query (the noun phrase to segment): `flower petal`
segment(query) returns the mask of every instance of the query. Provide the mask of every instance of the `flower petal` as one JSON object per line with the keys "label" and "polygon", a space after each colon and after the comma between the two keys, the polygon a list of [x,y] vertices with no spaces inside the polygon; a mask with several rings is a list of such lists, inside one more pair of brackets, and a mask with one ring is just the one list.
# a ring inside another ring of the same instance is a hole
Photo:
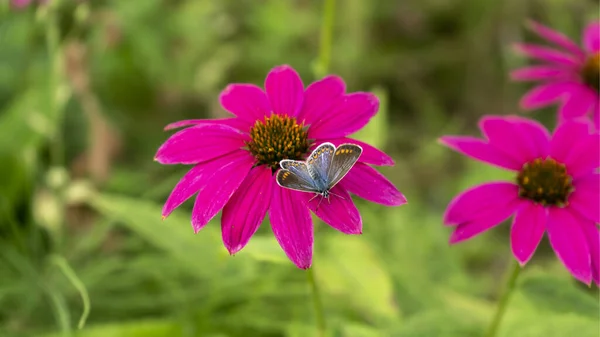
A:
{"label": "flower petal", "polygon": [[583,36],[583,43],[585,48],[587,52],[592,53],[596,53],[600,51],[600,21],[596,21],[588,24],[584,31]]}
{"label": "flower petal", "polygon": [[598,228],[594,223],[588,222],[583,222],[581,225],[583,232],[586,237],[590,252],[591,263],[592,277],[596,285],[600,286],[600,232]]}
{"label": "flower petal", "polygon": [[596,102],[593,108],[592,115],[592,119],[596,133],[600,131],[600,102]]}
{"label": "flower petal", "polygon": [[582,216],[596,223],[600,223],[600,175],[596,174],[590,174],[574,181],[575,190],[569,195],[568,201],[570,207],[576,211]]}
{"label": "flower petal", "polygon": [[550,143],[550,155],[559,162],[564,163],[571,152],[574,148],[588,137],[589,133],[589,124],[572,121],[568,121],[558,125],[558,126],[555,130]]}
{"label": "flower petal", "polygon": [[450,238],[449,243],[452,244],[458,243],[469,239],[490,229],[500,224],[508,218],[521,206],[522,202],[518,199],[515,199],[508,203],[509,204],[498,205],[479,214],[479,216],[467,222],[459,224],[455,229]]}
{"label": "flower petal", "polygon": [[218,124],[201,124],[177,132],[164,142],[158,150],[155,159],[162,164],[194,164],[210,160],[231,152],[238,150],[244,146],[244,141],[248,136],[238,130],[226,125]]}
{"label": "flower petal", "polygon": [[405,204],[407,201],[403,194],[388,180],[381,174],[373,168],[360,162],[355,164],[345,177],[341,180],[339,184],[344,189],[364,199],[387,206],[397,206]]}
{"label": "flower petal", "polygon": [[262,120],[265,116],[269,116],[271,113],[271,107],[268,98],[262,89],[255,85],[251,84],[229,84],[221,93],[219,99],[223,108],[243,120],[253,124],[257,120]]}
{"label": "flower petal", "polygon": [[359,212],[352,200],[350,194],[338,185],[331,190],[332,194],[328,201],[320,196],[315,196],[311,193],[303,193],[309,207],[319,218],[332,227],[345,234],[362,234],[362,220]]}
{"label": "flower petal", "polygon": [[321,116],[319,120],[314,122],[309,129],[309,136],[316,139],[323,138],[333,138],[344,137],[357,131],[364,127],[373,116],[377,113],[379,105],[378,99],[374,94],[363,92],[358,92],[345,95],[329,112]]}
{"label": "flower petal", "polygon": [[526,109],[534,109],[551,104],[559,99],[564,95],[570,93],[574,83],[568,82],[559,82],[557,83],[552,83],[540,85],[532,89],[521,98],[520,103],[521,108]]}
{"label": "flower petal", "polygon": [[522,163],[511,158],[494,147],[485,141],[474,137],[462,136],[444,136],[439,139],[440,143],[458,152],[477,160],[503,168],[516,171],[522,169]]}
{"label": "flower petal", "polygon": [[516,44],[515,49],[518,53],[523,54],[529,57],[543,61],[549,63],[553,65],[565,66],[573,69],[577,67],[579,63],[579,61],[577,57],[570,54],[566,53],[550,48],[532,44]]}
{"label": "flower petal", "polygon": [[452,199],[445,212],[443,219],[444,224],[449,225],[458,225],[479,218],[488,211],[498,208],[502,208],[512,203],[518,199],[518,187],[516,184],[507,182],[490,182],[469,188]]}
{"label": "flower petal", "polygon": [[564,162],[567,168],[568,173],[574,178],[576,178],[582,175],[590,173],[600,167],[600,135],[598,134],[588,135],[588,136],[580,142],[576,143],[574,148],[570,152]]}
{"label": "flower petal", "polygon": [[223,209],[221,224],[223,241],[230,254],[235,254],[243,248],[258,229],[267,212],[272,198],[273,182],[271,169],[263,165],[255,167],[251,170],[246,178],[232,196]]}
{"label": "flower petal", "polygon": [[298,121],[304,121],[305,125],[312,125],[317,124],[321,118],[329,113],[344,95],[346,87],[344,82],[340,77],[334,76],[328,76],[311,84],[305,89],[303,106],[297,117]]}
{"label": "flower petal", "polygon": [[325,142],[329,142],[337,147],[341,144],[348,143],[355,144],[361,146],[363,151],[358,161],[368,164],[380,166],[389,166],[394,165],[394,160],[388,155],[384,152],[364,142],[355,139],[349,138],[334,138],[332,139],[320,139],[315,142],[314,146],[315,148],[319,145]]}
{"label": "flower petal", "polygon": [[199,192],[196,198],[192,213],[192,225],[196,233],[206,225],[225,205],[247,176],[249,171],[255,163],[255,159],[249,152],[243,151],[239,151],[238,157],[220,166],[213,165],[212,169],[209,171],[204,179],[205,183]]}
{"label": "flower petal", "polygon": [[559,259],[575,278],[586,284],[590,284],[592,279],[590,251],[586,237],[581,226],[581,221],[570,213],[568,209],[551,207],[549,210],[549,218],[547,226],[548,235],[550,243],[556,254]]}
{"label": "flower petal", "polygon": [[238,118],[224,118],[222,119],[201,119],[183,120],[172,123],[164,127],[165,131],[178,128],[196,125],[201,124],[221,124],[229,126],[245,132],[248,132],[250,128],[253,124],[251,124]]}
{"label": "flower petal", "polygon": [[264,85],[273,113],[280,115],[295,116],[299,113],[303,103],[304,87],[299,75],[293,68],[287,65],[274,67],[268,74]]}
{"label": "flower petal", "polygon": [[572,80],[576,79],[573,72],[565,69],[553,66],[545,65],[537,65],[513,70],[510,74],[511,79],[517,81],[528,81],[551,80]]}
{"label": "flower petal", "polygon": [[[515,116],[511,117],[485,116],[481,119],[479,125],[483,133],[488,139],[490,144],[510,157],[514,160],[522,164],[539,157],[546,155],[549,142],[549,138],[543,139],[545,132],[545,128],[540,124],[536,122]],[[533,138],[532,139],[532,132],[539,137]],[[539,140],[543,144],[536,144]],[[544,146],[546,151],[542,152]]]}
{"label": "flower petal", "polygon": [[573,90],[570,95],[566,96],[563,103],[560,108],[559,114],[566,120],[579,117],[586,115],[591,110],[595,103],[598,99],[598,95],[583,85],[580,85],[579,90]]}
{"label": "flower petal", "polygon": [[269,211],[269,217],[272,229],[277,240],[289,259],[297,266],[302,269],[306,269],[310,267],[312,263],[313,243],[313,227],[310,212],[305,202],[304,196],[300,195],[301,192],[294,191],[277,186],[273,187],[273,197]]}
{"label": "flower petal", "polygon": [[542,238],[546,228],[546,224],[548,220],[548,214],[547,210],[544,206],[530,202],[525,202],[517,212],[514,219],[511,230],[511,246],[513,254],[522,267],[530,260]]}
{"label": "flower petal", "polygon": [[580,47],[570,39],[562,33],[557,31],[538,23],[533,21],[529,21],[528,24],[530,29],[536,33],[543,38],[554,44],[563,48],[579,57],[585,57]]}

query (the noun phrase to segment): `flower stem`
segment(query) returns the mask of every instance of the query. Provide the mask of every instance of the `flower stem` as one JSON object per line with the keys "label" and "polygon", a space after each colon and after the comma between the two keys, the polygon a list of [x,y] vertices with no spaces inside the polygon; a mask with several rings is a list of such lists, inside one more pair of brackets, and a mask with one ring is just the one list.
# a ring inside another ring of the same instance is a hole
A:
{"label": "flower stem", "polygon": [[314,275],[313,269],[312,267],[307,270],[307,278],[309,285],[311,289],[313,303],[315,312],[318,331],[318,336],[321,337],[325,336],[326,327],[324,314],[323,307],[320,294]]}
{"label": "flower stem", "polygon": [[502,319],[506,311],[509,300],[515,288],[516,281],[520,273],[521,267],[517,261],[513,261],[507,272],[506,282],[499,299],[496,311],[488,328],[485,337],[495,337],[496,335]]}
{"label": "flower stem", "polygon": [[318,60],[314,70],[315,77],[319,78],[323,77],[328,73],[331,59],[331,55],[333,35],[334,24],[335,4],[335,0],[324,0],[322,22],[320,34],[320,43]]}

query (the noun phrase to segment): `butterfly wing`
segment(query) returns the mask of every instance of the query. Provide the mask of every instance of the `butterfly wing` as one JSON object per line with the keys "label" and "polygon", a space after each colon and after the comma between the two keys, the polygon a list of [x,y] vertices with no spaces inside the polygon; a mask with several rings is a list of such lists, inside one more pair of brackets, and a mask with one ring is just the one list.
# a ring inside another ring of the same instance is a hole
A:
{"label": "butterfly wing", "polygon": [[310,174],[306,163],[302,161],[286,160],[282,160],[280,163],[281,168],[277,173],[276,180],[279,186],[295,190],[307,192],[319,192]]}
{"label": "butterfly wing", "polygon": [[330,169],[332,161],[335,151],[335,146],[332,144],[327,142],[319,145],[311,154],[307,160],[308,171],[312,178],[315,182],[318,188],[322,191],[326,190],[329,183],[328,177],[328,173]]}
{"label": "butterfly wing", "polygon": [[362,149],[360,146],[353,144],[342,144],[337,147],[333,156],[329,171],[327,173],[327,181],[329,182],[328,189],[330,189],[338,183],[349,171],[357,161],[362,153]]}

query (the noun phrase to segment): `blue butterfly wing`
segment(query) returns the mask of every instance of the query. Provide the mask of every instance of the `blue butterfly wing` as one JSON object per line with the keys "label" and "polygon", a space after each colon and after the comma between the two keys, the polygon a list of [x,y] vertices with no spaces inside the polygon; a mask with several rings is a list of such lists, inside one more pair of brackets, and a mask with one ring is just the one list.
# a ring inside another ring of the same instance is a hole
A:
{"label": "blue butterfly wing", "polygon": [[328,175],[335,151],[335,147],[333,144],[326,142],[327,143],[320,144],[311,154],[307,160],[308,171],[314,181],[321,192],[326,190],[329,184]]}
{"label": "blue butterfly wing", "polygon": [[328,189],[333,188],[349,171],[357,161],[362,153],[362,149],[360,146],[353,144],[342,144],[335,149],[329,170],[327,173],[327,181],[329,182]]}
{"label": "blue butterfly wing", "polygon": [[277,173],[276,180],[279,186],[295,190],[307,192],[320,192],[316,185],[309,172],[306,163],[302,161],[286,160],[282,160],[280,163],[281,168]]}

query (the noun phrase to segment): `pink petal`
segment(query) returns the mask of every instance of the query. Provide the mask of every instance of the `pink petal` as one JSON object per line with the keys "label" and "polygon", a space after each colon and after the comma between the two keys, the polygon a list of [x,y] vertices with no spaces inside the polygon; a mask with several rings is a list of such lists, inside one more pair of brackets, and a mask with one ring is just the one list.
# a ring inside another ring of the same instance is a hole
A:
{"label": "pink petal", "polygon": [[271,107],[268,98],[261,88],[255,85],[249,84],[230,84],[220,93],[220,103],[224,109],[232,113],[241,119],[252,124],[258,120],[263,120],[265,116],[269,116],[271,113]]}
{"label": "pink petal", "polygon": [[528,118],[524,118],[516,116],[510,116],[506,118],[513,123],[530,138],[531,142],[527,142],[531,154],[535,157],[544,157],[548,155],[550,151],[550,142],[551,136],[547,129],[543,125],[536,121]]}
{"label": "pink petal", "polygon": [[568,173],[574,178],[590,173],[600,167],[600,134],[595,134],[593,135],[588,135],[586,138],[579,142],[574,144],[574,148],[570,152],[564,162],[567,167]]}
{"label": "pink petal", "polygon": [[575,278],[589,285],[592,279],[590,251],[586,237],[581,226],[581,221],[572,215],[568,209],[551,207],[549,210],[549,220],[547,226],[548,235],[550,243],[556,254],[559,259]]}
{"label": "pink petal", "polygon": [[173,135],[162,144],[158,150],[155,159],[162,164],[194,164],[210,160],[240,149],[245,146],[244,141],[247,137],[245,134],[238,130],[228,126],[220,124],[203,124],[185,129],[178,132]]}
{"label": "pink petal", "polygon": [[471,187],[455,197],[449,204],[445,212],[443,219],[444,224],[449,225],[458,225],[481,217],[487,212],[494,209],[501,209],[512,203],[518,199],[518,192],[519,188],[516,184],[507,182],[491,182]]}
{"label": "pink petal", "polygon": [[329,142],[335,145],[337,148],[340,144],[349,143],[358,145],[362,147],[363,151],[358,161],[368,164],[380,166],[390,166],[394,165],[394,160],[388,155],[384,152],[366,143],[350,138],[334,138],[332,139],[319,139],[316,143],[315,141],[314,147],[325,142]]}
{"label": "pink petal", "polygon": [[222,167],[238,161],[242,161],[249,156],[247,151],[239,150],[213,160],[196,165],[184,175],[176,185],[167,199],[163,207],[162,216],[166,218],[170,213],[206,185],[213,175],[214,171],[218,170]]}
{"label": "pink petal", "polygon": [[557,83],[552,83],[540,85],[532,89],[521,98],[520,105],[523,109],[536,109],[551,104],[559,99],[564,95],[570,93],[574,86],[571,82],[561,82]]}
{"label": "pink petal", "polygon": [[273,113],[280,115],[295,116],[299,113],[303,103],[304,87],[301,79],[296,71],[288,65],[284,65],[273,68],[268,74],[264,85]]}
{"label": "pink petal", "polygon": [[247,151],[240,151],[242,156],[219,167],[215,166],[204,178],[205,183],[197,195],[192,212],[192,225],[196,233],[202,229],[226,204],[248,174],[255,162],[254,158]]}
{"label": "pink petal", "polygon": [[316,139],[323,138],[333,138],[344,137],[357,131],[366,125],[373,116],[377,113],[379,105],[378,97],[370,93],[360,92],[353,93],[345,95],[327,114],[323,115],[320,120],[314,122],[309,129],[309,136]]}
{"label": "pink petal", "polygon": [[519,263],[523,266],[530,260],[543,236],[548,218],[548,214],[547,210],[544,206],[530,202],[525,202],[517,212],[514,219],[511,230],[511,245],[512,251]]}
{"label": "pink petal", "polygon": [[559,125],[555,130],[550,143],[550,155],[556,160],[562,163],[564,163],[571,152],[574,148],[588,137],[589,133],[589,125],[580,122],[568,121]]}
{"label": "pink petal", "polygon": [[492,228],[500,224],[512,215],[518,209],[521,204],[520,200],[516,199],[507,204],[497,205],[493,208],[491,208],[479,214],[479,216],[467,222],[459,224],[451,235],[449,242],[451,244],[458,243],[467,240]]}
{"label": "pink petal", "polygon": [[585,48],[587,52],[591,53],[595,53],[600,52],[600,21],[596,21],[589,24],[585,29],[583,35],[583,43]]}
{"label": "pink petal", "polygon": [[243,248],[258,229],[270,205],[272,194],[272,182],[273,182],[271,169],[263,165],[255,167],[251,170],[246,178],[232,196],[228,203],[224,207],[221,220],[223,241],[230,254],[235,254]]}
{"label": "pink petal", "polygon": [[339,185],[344,189],[364,199],[387,206],[397,206],[405,204],[407,201],[403,194],[389,181],[381,174],[373,168],[360,162],[355,164],[345,177],[340,181]]}
{"label": "pink petal", "polygon": [[562,68],[545,65],[537,65],[514,70],[510,74],[511,79],[518,81],[528,81],[551,80],[572,80],[576,79],[573,72]]}
{"label": "pink petal", "polygon": [[591,265],[592,277],[597,286],[600,286],[600,232],[595,224],[590,222],[582,222],[581,227],[585,236],[586,236],[588,245],[590,250]]}
{"label": "pink petal", "polygon": [[575,210],[582,216],[596,223],[600,223],[600,179],[598,174],[590,174],[574,181],[575,190],[568,197],[569,207]]}
{"label": "pink petal", "polygon": [[248,132],[253,124],[251,124],[238,118],[225,118],[223,119],[200,119],[184,120],[172,123],[167,125],[164,129],[165,131],[178,128],[196,125],[201,124],[221,124],[229,126],[245,132]]}
{"label": "pink petal", "polygon": [[303,121],[307,125],[317,124],[323,116],[326,116],[335,106],[343,96],[345,92],[345,84],[343,80],[336,76],[327,76],[321,80],[314,82],[308,86],[304,94],[304,103],[300,112],[298,115],[298,121]]}
{"label": "pink petal", "polygon": [[[547,154],[547,149],[549,142],[549,138],[538,140],[538,138],[545,136],[545,127],[536,122],[517,117],[509,117],[487,116],[482,118],[479,124],[483,133],[488,139],[490,144],[510,157],[515,161],[523,164],[529,161]],[[537,138],[532,138],[532,131],[539,137]],[[546,151],[542,152],[544,146],[546,147]],[[535,144],[539,141],[543,144]]]}
{"label": "pink petal", "polygon": [[580,47],[562,33],[545,26],[533,21],[529,21],[529,27],[536,33],[543,38],[554,44],[563,48],[574,54],[579,57],[585,57]]}
{"label": "pink petal", "polygon": [[276,186],[274,182],[273,197],[269,211],[269,217],[274,234],[280,245],[290,260],[298,267],[302,269],[306,269],[310,267],[312,263],[313,243],[313,226],[309,209],[306,204],[304,196],[300,192],[294,191]]}
{"label": "pink petal", "polygon": [[555,65],[565,66],[571,68],[576,68],[580,62],[577,57],[570,54],[566,53],[550,48],[536,45],[528,44],[515,44],[515,50],[520,53],[532,58],[540,60]]}
{"label": "pink petal", "polygon": [[593,108],[592,116],[593,122],[595,129],[596,133],[600,131],[600,102],[596,102]]}
{"label": "pink petal", "polygon": [[345,234],[362,234],[362,220],[359,212],[352,200],[350,194],[338,185],[331,190],[332,194],[328,200],[320,196],[314,197],[313,193],[302,193],[308,203],[309,207],[319,218],[332,227]]}
{"label": "pink petal", "polygon": [[458,152],[477,160],[503,168],[517,171],[522,168],[522,163],[511,158],[486,142],[486,141],[474,137],[462,136],[444,136],[439,139],[440,143]]}
{"label": "pink petal", "polygon": [[573,90],[570,95],[566,96],[562,105],[559,112],[564,119],[570,119],[580,117],[585,115],[591,110],[595,103],[598,99],[598,95],[583,85],[580,85],[579,90]]}

